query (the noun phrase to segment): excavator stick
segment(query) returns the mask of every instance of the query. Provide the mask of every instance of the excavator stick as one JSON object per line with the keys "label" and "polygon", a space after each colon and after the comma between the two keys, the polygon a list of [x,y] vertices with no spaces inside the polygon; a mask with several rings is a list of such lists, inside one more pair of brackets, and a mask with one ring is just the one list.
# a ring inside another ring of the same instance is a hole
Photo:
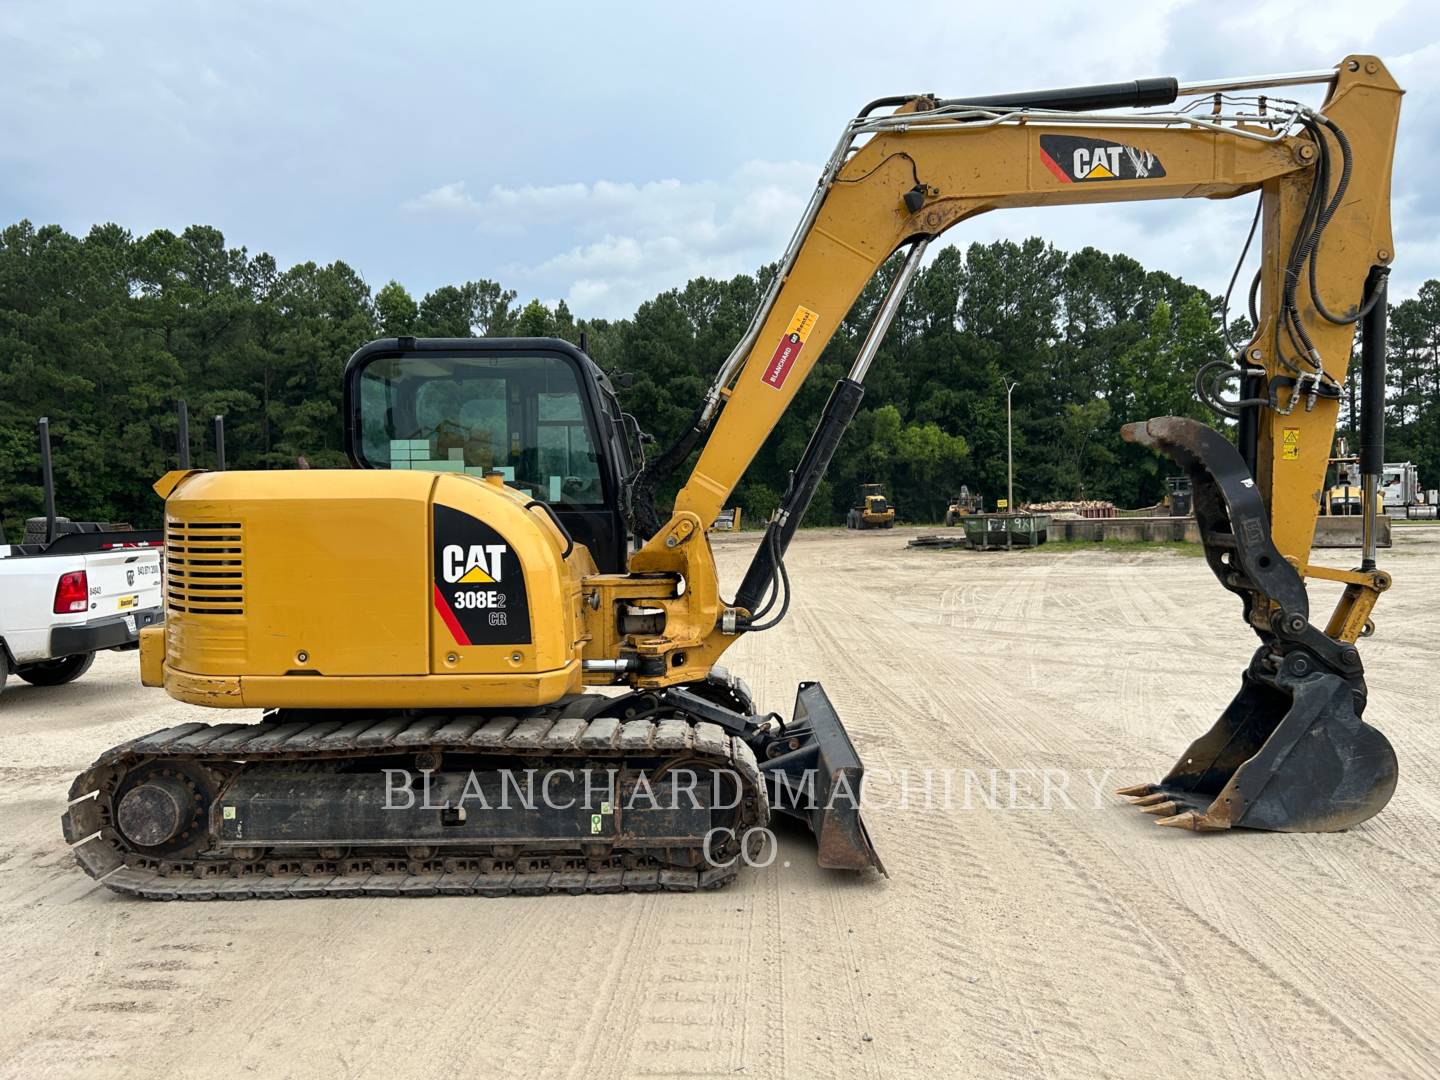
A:
{"label": "excavator stick", "polygon": [[1194,742],[1161,781],[1119,790],[1164,825],[1206,832],[1241,827],[1290,832],[1343,830],[1374,816],[1388,803],[1397,783],[1398,763],[1386,736],[1361,719],[1367,697],[1358,650],[1351,644],[1335,640],[1309,622],[1307,593],[1298,572],[1273,546],[1265,507],[1241,454],[1217,432],[1193,420],[1166,416],[1123,428],[1125,439],[1166,453],[1190,474],[1194,490],[1195,512],[1207,561],[1222,585],[1242,598],[1246,618],[1263,640],[1243,678],[1241,690],[1209,732]]}

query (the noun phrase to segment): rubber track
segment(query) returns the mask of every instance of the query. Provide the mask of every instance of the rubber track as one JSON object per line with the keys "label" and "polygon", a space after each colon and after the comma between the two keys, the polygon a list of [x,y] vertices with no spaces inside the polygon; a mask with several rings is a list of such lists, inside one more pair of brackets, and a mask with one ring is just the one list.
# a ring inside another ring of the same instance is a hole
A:
{"label": "rubber track", "polygon": [[495,753],[520,757],[601,760],[672,753],[736,771],[751,784],[751,795],[741,802],[739,827],[762,826],[768,822],[768,804],[753,750],[717,724],[677,718],[626,720],[588,715],[616,701],[589,695],[517,716],[438,715],[425,717],[213,725],[189,723],[151,733],[107,751],[73,782],[61,827],[82,869],[117,893],[154,900],[271,899],[323,897],[460,895],[479,896],[684,891],[719,888],[737,876],[739,864],[700,870],[641,864],[626,856],[627,867],[553,869],[533,863],[583,861],[584,853],[548,853],[506,862],[485,856],[439,856],[420,863],[398,856],[361,856],[328,863],[314,858],[268,858],[257,861],[211,859],[167,861],[130,850],[114,826],[109,796],[130,770],[150,762],[219,763],[328,760],[432,751]]}

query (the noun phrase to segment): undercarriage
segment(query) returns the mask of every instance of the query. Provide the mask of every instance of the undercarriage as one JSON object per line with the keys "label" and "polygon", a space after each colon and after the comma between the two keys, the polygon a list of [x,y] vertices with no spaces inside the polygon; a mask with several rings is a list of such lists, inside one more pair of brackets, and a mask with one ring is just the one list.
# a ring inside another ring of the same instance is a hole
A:
{"label": "undercarriage", "polygon": [[62,825],[84,870],[116,892],[152,899],[276,898],[373,895],[486,895],[712,889],[730,882],[743,866],[772,858],[771,808],[800,818],[818,834],[822,866],[880,866],[859,819],[860,765],[817,683],[804,686],[791,724],[753,713],[744,684],[718,675],[700,685],[609,697],[590,693],[527,712],[365,713],[278,709],[258,724],[184,724],[117,746],[77,778]]}

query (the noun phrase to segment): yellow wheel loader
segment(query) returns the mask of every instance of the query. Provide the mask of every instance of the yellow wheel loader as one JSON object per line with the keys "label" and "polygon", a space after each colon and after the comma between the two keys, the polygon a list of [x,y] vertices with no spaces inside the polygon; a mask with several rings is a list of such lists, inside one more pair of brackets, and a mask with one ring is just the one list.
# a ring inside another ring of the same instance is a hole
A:
{"label": "yellow wheel loader", "polygon": [[967,485],[962,485],[959,494],[952,496],[948,504],[945,516],[945,527],[952,527],[959,523],[962,518],[983,512],[983,499],[980,495],[971,493]]}
{"label": "yellow wheel loader", "polygon": [[[165,502],[167,622],[142,634],[142,681],[204,708],[265,710],[261,723],[184,723],[111,748],[75,780],[62,826],[82,868],[117,892],[157,899],[693,890],[724,885],[757,850],[771,815],[795,816],[814,830],[820,865],[857,871],[881,867],[859,812],[862,762],[819,683],[802,682],[789,718],[768,711],[716,663],[738,638],[776,627],[791,605],[785,551],[861,399],[869,366],[931,240],[969,216],[1008,208],[1257,194],[1262,253],[1251,312],[1255,335],[1196,374],[1199,395],[1236,428],[1234,442],[1198,421],[1167,416],[1128,424],[1125,437],[1169,455],[1190,475],[1206,560],[1260,641],[1232,705],[1160,781],[1129,792],[1164,824],[1196,829],[1334,830],[1358,824],[1382,809],[1397,782],[1395,753],[1363,716],[1368,694],[1356,641],[1390,578],[1376,567],[1372,527],[1381,461],[1386,274],[1393,258],[1388,187],[1401,92],[1377,58],[1356,55],[1320,72],[1185,84],[1163,79],[983,97],[906,96],[876,100],[846,126],[755,315],[675,445],[642,466],[638,432],[589,356],[553,339],[386,339],[361,347],[345,368],[344,423],[351,470],[171,472],[156,485]],[[723,593],[706,533],[866,283],[897,252],[902,264],[848,375],[839,380],[742,581]],[[1358,570],[1316,565],[1309,553],[1355,322],[1363,324],[1361,469],[1367,544]],[[1343,582],[1345,594],[1328,620],[1312,621],[1306,579]],[[657,514],[654,493],[698,449],[698,458],[671,506]],[[1319,111],[1285,97],[1287,86],[1311,83],[1329,90]]]}
{"label": "yellow wheel loader", "polygon": [[896,516],[894,505],[888,501],[884,494],[882,484],[862,484],[859,502],[847,512],[846,524],[847,528],[856,530],[893,528]]}

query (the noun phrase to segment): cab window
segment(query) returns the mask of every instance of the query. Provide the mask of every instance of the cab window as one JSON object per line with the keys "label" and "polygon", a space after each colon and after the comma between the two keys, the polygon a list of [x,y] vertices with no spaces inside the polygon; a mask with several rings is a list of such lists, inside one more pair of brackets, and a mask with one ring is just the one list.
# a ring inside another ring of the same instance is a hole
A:
{"label": "cab window", "polygon": [[427,353],[377,359],[364,368],[359,386],[361,452],[370,467],[460,473],[479,476],[498,469],[510,484],[556,506],[597,507],[605,505],[593,425],[573,366],[561,357],[549,355],[446,356]]}

